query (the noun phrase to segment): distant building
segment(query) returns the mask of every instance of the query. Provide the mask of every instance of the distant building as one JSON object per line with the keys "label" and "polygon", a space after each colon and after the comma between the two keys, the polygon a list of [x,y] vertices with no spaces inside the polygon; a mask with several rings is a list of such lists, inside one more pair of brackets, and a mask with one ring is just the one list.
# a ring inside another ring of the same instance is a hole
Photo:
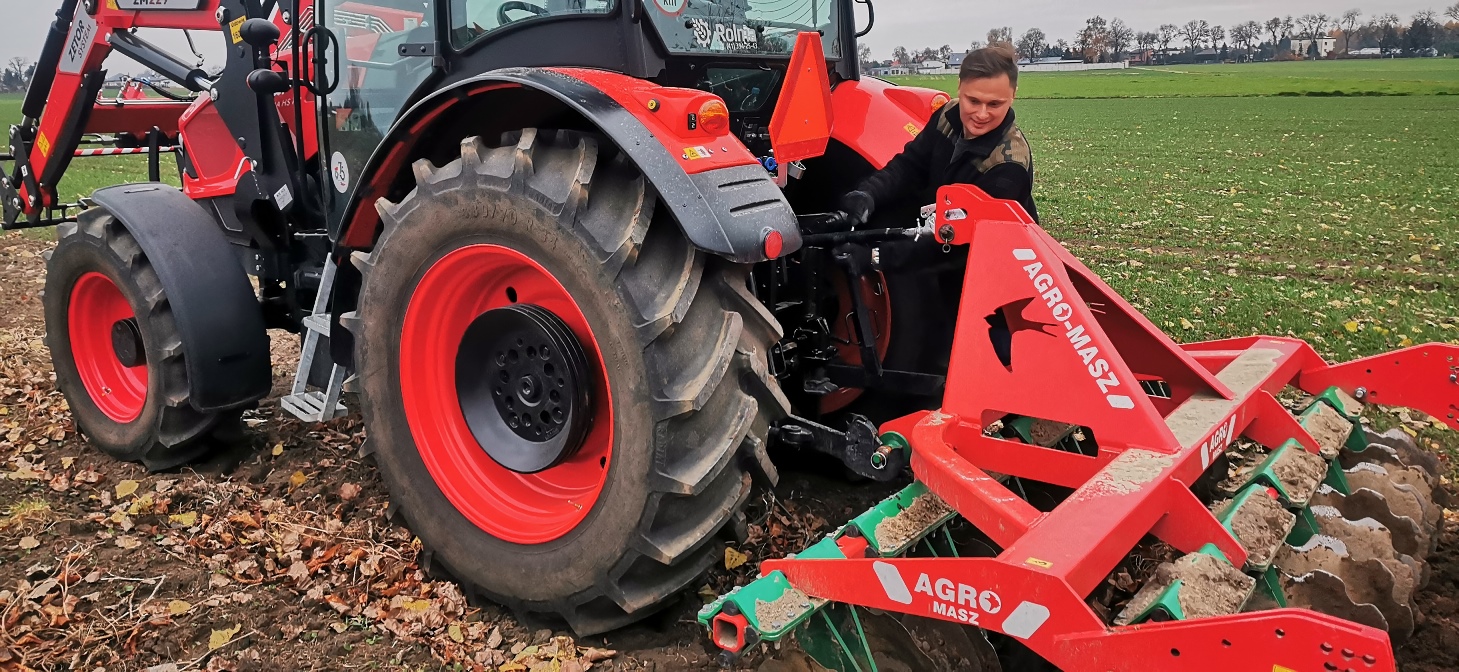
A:
{"label": "distant building", "polygon": [[1147,65],[1154,62],[1155,58],[1155,50],[1151,49],[1138,49],[1128,53],[1129,60],[1132,65]]}
{"label": "distant building", "polygon": [[917,70],[922,73],[943,71],[948,69],[948,64],[942,61],[934,60],[928,60],[917,64]]}
{"label": "distant building", "polygon": [[[1303,38],[1291,38],[1288,42],[1289,52],[1296,56],[1307,57],[1311,55],[1311,48],[1314,40]],[[1336,39],[1331,37],[1322,37],[1315,40],[1317,47],[1317,58],[1325,58],[1335,51],[1336,45]]]}
{"label": "distant building", "polygon": [[1370,47],[1366,48],[1356,49],[1346,52],[1351,56],[1380,56],[1384,55],[1382,49],[1378,47]]}
{"label": "distant building", "polygon": [[953,52],[949,57],[947,61],[947,67],[951,69],[957,69],[961,67],[961,63],[966,57],[968,52]]}

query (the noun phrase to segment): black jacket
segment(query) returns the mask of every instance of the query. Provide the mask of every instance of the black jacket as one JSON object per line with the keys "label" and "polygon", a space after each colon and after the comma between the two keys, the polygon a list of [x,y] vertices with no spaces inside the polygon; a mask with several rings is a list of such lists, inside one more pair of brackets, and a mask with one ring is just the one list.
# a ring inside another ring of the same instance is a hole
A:
{"label": "black jacket", "polygon": [[878,210],[911,197],[918,206],[934,202],[937,188],[951,184],[971,184],[979,187],[992,197],[1017,201],[1037,222],[1038,214],[1032,195],[1034,171],[1031,148],[1016,125],[1013,109],[998,128],[978,138],[965,140],[957,103],[952,103],[935,113],[924,131],[908,143],[902,153],[892,159],[885,168],[866,178],[858,188],[872,195]]}

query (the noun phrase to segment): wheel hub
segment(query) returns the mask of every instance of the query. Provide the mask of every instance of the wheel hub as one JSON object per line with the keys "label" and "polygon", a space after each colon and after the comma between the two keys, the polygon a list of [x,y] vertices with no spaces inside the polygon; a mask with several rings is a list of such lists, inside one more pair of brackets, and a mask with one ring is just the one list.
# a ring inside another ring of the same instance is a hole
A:
{"label": "wheel hub", "polygon": [[140,329],[134,316],[113,322],[111,334],[113,352],[124,367],[133,367],[140,366],[146,363],[145,352]]}
{"label": "wheel hub", "polygon": [[458,397],[468,426],[484,452],[500,465],[515,472],[529,474],[543,471],[570,459],[583,444],[590,429],[593,413],[585,351],[566,324],[552,312],[535,305],[516,304],[484,312],[473,321],[463,336],[455,363]]}

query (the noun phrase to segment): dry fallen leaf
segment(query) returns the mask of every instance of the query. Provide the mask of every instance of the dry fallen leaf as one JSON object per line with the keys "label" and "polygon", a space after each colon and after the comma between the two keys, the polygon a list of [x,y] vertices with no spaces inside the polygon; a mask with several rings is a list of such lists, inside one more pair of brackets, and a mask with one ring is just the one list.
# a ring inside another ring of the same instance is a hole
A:
{"label": "dry fallen leaf", "polygon": [[35,536],[26,536],[20,539],[19,544],[20,549],[24,550],[28,550],[36,548],[41,544]]}
{"label": "dry fallen leaf", "polygon": [[347,482],[340,485],[339,496],[346,501],[351,501],[359,495],[362,489],[360,485],[353,483]]}
{"label": "dry fallen leaf", "polygon": [[1355,333],[1360,329],[1360,324],[1356,321],[1348,321],[1343,325],[1346,330],[1350,333]]}
{"label": "dry fallen leaf", "polygon": [[173,600],[168,603],[168,613],[173,616],[180,615],[190,610],[192,606],[189,602],[182,600]]}
{"label": "dry fallen leaf", "polygon": [[128,479],[120,482],[115,486],[115,492],[118,499],[132,495],[138,490],[138,481]]}
{"label": "dry fallen leaf", "polygon": [[282,455],[284,451],[284,447],[282,443],[277,443],[272,449],[271,454],[276,457]]}
{"label": "dry fallen leaf", "polygon": [[448,635],[455,643],[464,643],[464,638],[461,627],[458,623],[451,623],[448,628]]}
{"label": "dry fallen leaf", "polygon": [[169,518],[170,521],[184,527],[190,527],[196,524],[198,515],[196,511],[190,511],[183,513],[170,515]]}
{"label": "dry fallen leaf", "polygon": [[486,642],[486,647],[489,649],[494,649],[500,646],[503,640],[503,637],[499,627],[494,627],[488,636]]}
{"label": "dry fallen leaf", "polygon": [[241,631],[241,623],[230,628],[218,629],[211,630],[209,641],[209,650],[215,650],[229,643],[236,634]]}
{"label": "dry fallen leaf", "polygon": [[115,544],[119,547],[125,549],[131,549],[136,548],[141,545],[141,542],[136,538],[128,536],[117,537]]}
{"label": "dry fallen leaf", "polygon": [[726,569],[731,570],[735,569],[745,564],[748,560],[748,555],[737,550],[731,547],[726,547],[725,552],[724,564]]}
{"label": "dry fallen leaf", "polygon": [[296,471],[290,476],[289,483],[291,489],[295,489],[303,485],[308,480],[308,476],[301,471]]}

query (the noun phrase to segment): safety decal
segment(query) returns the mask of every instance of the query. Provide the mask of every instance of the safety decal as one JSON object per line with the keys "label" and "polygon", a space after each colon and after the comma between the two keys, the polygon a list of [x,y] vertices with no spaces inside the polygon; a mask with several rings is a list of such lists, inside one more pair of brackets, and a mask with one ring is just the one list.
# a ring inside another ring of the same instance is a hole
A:
{"label": "safety decal", "polygon": [[339,193],[347,193],[350,185],[350,172],[348,164],[343,154],[339,152],[334,152],[331,159],[330,172],[331,179],[334,187]]}
{"label": "safety decal", "polygon": [[673,16],[677,16],[683,13],[688,4],[687,0],[653,0],[658,9],[667,14]]}
{"label": "safety decal", "polygon": [[247,17],[239,17],[230,22],[229,26],[232,42],[234,44],[240,44],[242,41],[241,29]]}
{"label": "safety decal", "polygon": [[918,126],[912,123],[908,123],[904,128],[909,134],[915,138],[919,135],[921,131]]}
{"label": "safety decal", "polygon": [[697,160],[710,157],[713,153],[708,148],[701,146],[697,147],[692,147],[684,149],[684,158],[688,160]]}

